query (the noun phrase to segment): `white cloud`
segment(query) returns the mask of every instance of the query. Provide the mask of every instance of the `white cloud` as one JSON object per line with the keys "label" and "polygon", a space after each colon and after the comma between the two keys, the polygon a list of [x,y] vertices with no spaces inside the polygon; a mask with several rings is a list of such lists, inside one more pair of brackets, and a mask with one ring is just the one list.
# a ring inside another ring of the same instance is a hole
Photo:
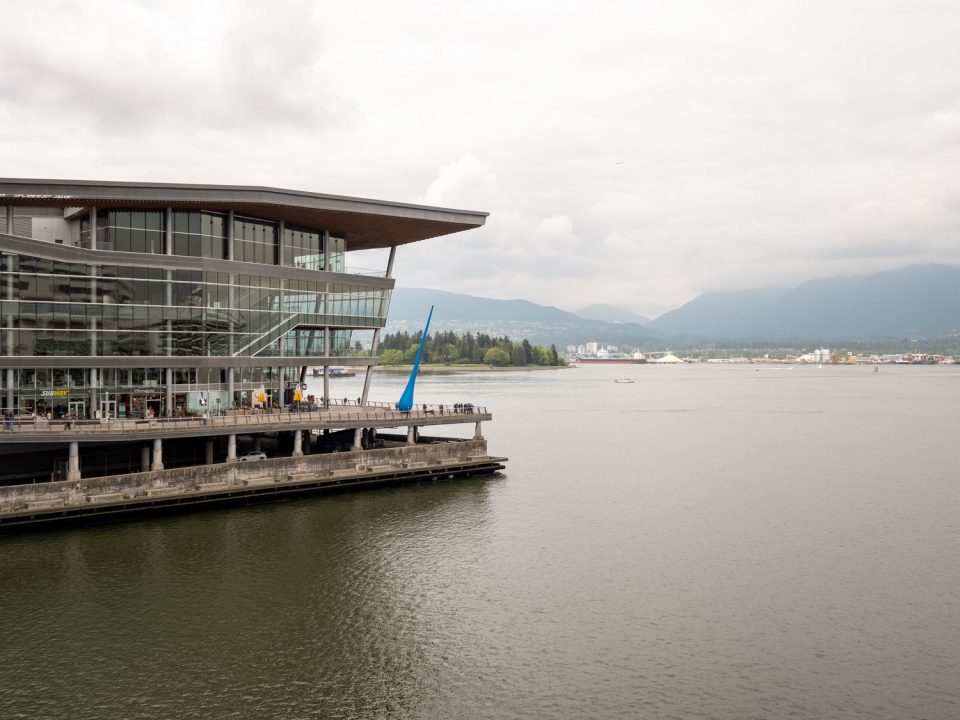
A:
{"label": "white cloud", "polygon": [[0,150],[4,175],[262,184],[490,211],[485,228],[399,249],[400,282],[499,297],[521,297],[571,308],[594,302],[613,302],[655,316],[707,289],[798,282],[821,274],[875,270],[917,262],[959,262],[960,89],[955,34],[960,6],[939,1],[765,2],[663,1],[595,3],[456,4],[419,2],[318,5],[312,2],[58,2],[43,0],[6,7],[0,29]]}

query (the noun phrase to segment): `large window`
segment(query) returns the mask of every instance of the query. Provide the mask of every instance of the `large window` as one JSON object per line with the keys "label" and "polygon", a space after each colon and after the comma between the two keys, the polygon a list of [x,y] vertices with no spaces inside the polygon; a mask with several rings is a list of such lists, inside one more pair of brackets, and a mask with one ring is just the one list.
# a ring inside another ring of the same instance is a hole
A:
{"label": "large window", "polygon": [[225,216],[217,213],[207,212],[183,211],[173,211],[173,254],[222,259],[227,258],[227,225]]}
{"label": "large window", "polygon": [[163,211],[159,210],[111,210],[98,212],[98,245],[100,249],[127,252],[162,254],[164,249]]}
{"label": "large window", "polygon": [[323,238],[321,233],[292,227],[285,227],[283,235],[284,251],[284,264],[288,266],[317,270],[323,269]]}
{"label": "large window", "polygon": [[273,265],[277,264],[277,228],[275,224],[265,221],[237,217],[234,222],[234,259],[243,262],[252,262]]}

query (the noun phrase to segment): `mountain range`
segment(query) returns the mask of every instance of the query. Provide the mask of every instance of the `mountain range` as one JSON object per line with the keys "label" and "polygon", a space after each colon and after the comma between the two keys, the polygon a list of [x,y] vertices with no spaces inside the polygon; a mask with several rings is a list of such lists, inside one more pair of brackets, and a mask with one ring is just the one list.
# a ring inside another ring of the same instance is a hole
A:
{"label": "mountain range", "polygon": [[920,336],[933,337],[955,336],[960,328],[960,267],[945,265],[919,265],[862,276],[836,276],[809,281],[795,287],[713,292],[704,293],[688,303],[657,318],[649,326],[664,333],[744,340],[769,340],[846,341],[897,339]]}
{"label": "mountain range", "polygon": [[[555,307],[539,305],[525,300],[497,300],[431,289],[398,287],[393,292],[386,331],[393,332],[400,330],[415,331],[423,327],[429,306],[436,306],[430,330],[451,330],[462,332],[484,333],[497,336],[507,335],[513,339],[527,338],[531,343],[546,345],[555,344],[561,349],[570,344],[579,344],[595,339],[603,338],[602,342],[635,346],[649,346],[660,341],[662,334],[636,323],[590,319]],[[622,317],[630,311],[615,309],[615,317]]]}
{"label": "mountain range", "polygon": [[430,305],[437,306],[431,328],[526,338],[535,344],[577,345],[591,340],[606,344],[640,346],[650,349],[709,341],[790,341],[812,343],[846,341],[895,340],[920,337],[953,338],[960,336],[960,267],[948,265],[920,265],[868,275],[830,277],[809,281],[797,286],[708,292],[652,321],[612,305],[591,305],[575,313],[522,300],[496,300],[436,290],[397,287],[394,291],[386,331],[421,329]]}

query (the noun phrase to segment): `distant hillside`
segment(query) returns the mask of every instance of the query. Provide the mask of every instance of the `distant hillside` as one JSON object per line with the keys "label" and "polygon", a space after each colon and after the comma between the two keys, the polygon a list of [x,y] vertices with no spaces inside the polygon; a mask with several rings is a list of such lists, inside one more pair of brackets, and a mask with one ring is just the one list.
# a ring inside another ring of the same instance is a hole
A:
{"label": "distant hillside", "polygon": [[585,319],[598,320],[610,323],[633,323],[642,325],[646,325],[650,322],[649,318],[644,317],[624,308],[605,304],[593,304],[575,311],[575,314]]}
{"label": "distant hillside", "polygon": [[814,341],[895,339],[913,336],[944,337],[956,334],[960,325],[960,266],[922,265],[863,276],[840,276],[809,281],[797,287],[746,291],[708,292],[651,322],[649,328],[665,333],[678,333],[728,339],[757,340],[805,340]]}
{"label": "distant hillside", "polygon": [[539,305],[525,300],[499,300],[429,289],[399,287],[394,290],[387,324],[388,331],[406,330],[415,331],[423,326],[430,305],[437,306],[430,329],[503,335],[516,339],[527,338],[531,343],[547,345],[555,344],[561,349],[569,344],[580,344],[591,340],[606,344],[621,344],[635,346],[647,346],[655,343],[661,334],[634,323],[613,323],[584,318],[555,307]]}

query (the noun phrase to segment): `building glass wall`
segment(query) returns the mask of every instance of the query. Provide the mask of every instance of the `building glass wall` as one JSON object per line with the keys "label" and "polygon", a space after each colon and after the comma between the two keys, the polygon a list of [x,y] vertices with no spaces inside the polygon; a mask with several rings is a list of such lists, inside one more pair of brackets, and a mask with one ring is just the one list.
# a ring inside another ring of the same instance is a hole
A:
{"label": "building glass wall", "polygon": [[[0,353],[22,356],[65,356],[196,355],[209,356],[252,355],[279,352],[279,338],[298,327],[321,328],[325,326],[383,327],[389,305],[389,290],[347,284],[330,284],[303,280],[285,281],[267,276],[107,265],[93,266],[4,253],[0,255],[0,287],[7,289],[0,304]],[[323,356],[322,333],[315,333],[313,343],[300,342],[304,356]]]}
{"label": "building glass wall", "polygon": [[247,218],[235,217],[234,224],[234,259],[238,261],[276,265],[278,260],[277,237],[277,225],[271,222]]}
{"label": "building glass wall", "polygon": [[208,212],[192,212],[176,210],[173,213],[173,245],[172,254],[179,255],[224,259],[228,258],[227,239],[227,217],[223,214]]}
{"label": "building glass wall", "polygon": [[[227,213],[176,209],[169,213],[171,246],[167,249],[167,210],[152,208],[104,208],[97,210],[97,250],[172,256],[168,268],[134,267],[97,262],[69,262],[4,251],[0,253],[0,355],[19,358],[9,388],[7,372],[0,371],[5,406],[26,412],[93,417],[95,411],[114,417],[173,414],[188,410],[200,393],[226,408],[253,398],[261,387],[272,398],[281,397],[280,385],[294,386],[308,358],[369,357],[353,340],[353,328],[371,330],[385,325],[391,291],[367,286],[364,280],[340,282],[272,277],[268,268],[278,263],[281,253],[286,266],[310,270],[345,272],[345,240],[329,236],[325,255],[324,232],[291,226],[280,233],[278,223],[256,218],[234,217],[233,260],[250,264],[246,273],[177,269],[176,256],[228,259],[230,255]],[[41,368],[31,362],[31,357],[97,358],[80,368]],[[168,387],[163,357],[202,357],[215,367],[172,368],[172,385]],[[81,216],[70,223],[81,247],[92,247],[90,216]],[[151,367],[111,367],[111,358],[151,357]],[[264,364],[253,367],[236,367],[231,358],[261,358]],[[232,365],[234,396],[227,396]]]}
{"label": "building glass wall", "polygon": [[[97,249],[154,254],[165,254],[166,211],[162,210],[126,209],[111,209],[97,211]],[[174,210],[172,214],[172,255],[225,259],[229,258],[228,215],[219,212]],[[282,236],[284,265],[315,270],[345,271],[345,243],[342,238],[330,237],[330,268],[324,268],[323,232],[290,226],[285,228]],[[279,256],[278,223],[246,217],[234,217],[234,260],[276,266]],[[87,214],[79,220],[80,247],[91,248],[90,219]]]}

